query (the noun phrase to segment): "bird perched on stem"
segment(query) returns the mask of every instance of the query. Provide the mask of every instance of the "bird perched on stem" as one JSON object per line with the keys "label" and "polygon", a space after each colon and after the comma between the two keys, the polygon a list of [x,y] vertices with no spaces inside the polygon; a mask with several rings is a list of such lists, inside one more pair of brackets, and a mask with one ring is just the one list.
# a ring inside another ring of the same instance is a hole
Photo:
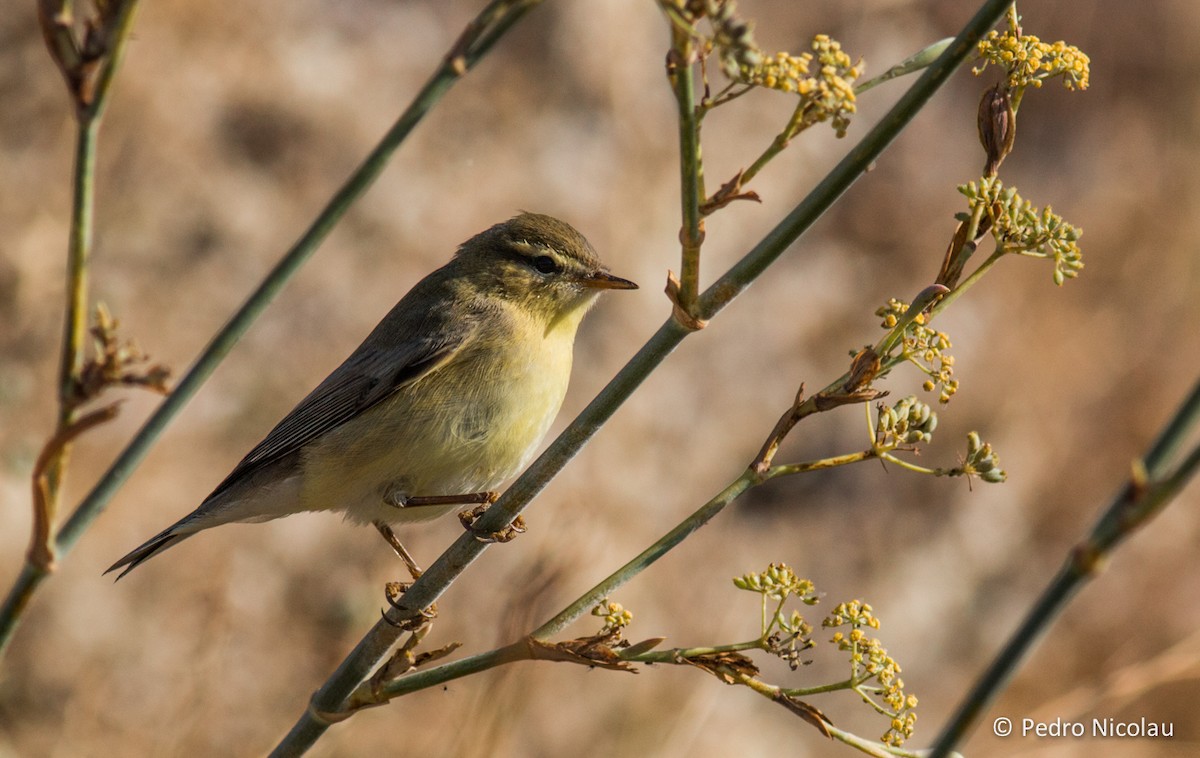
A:
{"label": "bird perched on stem", "polygon": [[568,384],[576,329],[602,289],[637,289],[637,284],[609,273],[587,240],[569,224],[547,215],[524,213],[482,232],[461,245],[451,261],[422,279],[397,303],[354,352],[254,447],[196,510],[117,561],[108,571],[125,568],[118,578],[151,557],[202,530],[228,523],[265,521],[304,511],[343,511],[349,521],[375,524],[414,569],[388,525],[433,519],[466,504],[491,503],[495,487],[521,470],[529,461],[558,412]]}

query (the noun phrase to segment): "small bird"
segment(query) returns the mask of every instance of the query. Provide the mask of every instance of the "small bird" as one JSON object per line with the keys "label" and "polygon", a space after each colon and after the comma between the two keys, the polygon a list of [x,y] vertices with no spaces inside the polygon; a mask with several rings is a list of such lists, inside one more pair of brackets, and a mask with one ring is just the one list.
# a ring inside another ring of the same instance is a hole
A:
{"label": "small bird", "polygon": [[570,225],[551,216],[524,212],[463,242],[450,262],[426,276],[393,307],[362,344],[263,439],[194,511],[120,559],[104,573],[124,568],[118,579],[149,558],[200,531],[232,522],[261,522],[305,511],[344,511],[347,521],[374,524],[414,569],[388,525],[434,519],[464,504],[492,502],[495,487],[524,468],[556,417],[568,386],[576,329],[602,289],[637,289],[636,283],[610,274],[586,239]]}

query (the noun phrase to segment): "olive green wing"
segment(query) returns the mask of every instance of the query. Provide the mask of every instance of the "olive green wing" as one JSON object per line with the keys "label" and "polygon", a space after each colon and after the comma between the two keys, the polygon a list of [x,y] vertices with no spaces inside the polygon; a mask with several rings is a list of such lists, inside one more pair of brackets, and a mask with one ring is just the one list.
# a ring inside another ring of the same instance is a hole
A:
{"label": "olive green wing", "polygon": [[247,454],[206,499],[217,496],[251,473],[294,453],[313,440],[358,416],[411,382],[435,370],[451,358],[467,340],[472,330],[462,329],[452,336],[410,340],[383,348],[369,340],[353,354],[277,424],[265,438]]}

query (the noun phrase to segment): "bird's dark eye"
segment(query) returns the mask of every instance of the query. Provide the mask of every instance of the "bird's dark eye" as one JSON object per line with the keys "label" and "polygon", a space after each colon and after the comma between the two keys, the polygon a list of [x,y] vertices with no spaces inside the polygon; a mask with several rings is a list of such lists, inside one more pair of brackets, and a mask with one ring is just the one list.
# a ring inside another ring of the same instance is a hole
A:
{"label": "bird's dark eye", "polygon": [[539,272],[543,274],[549,274],[558,270],[558,265],[552,257],[544,255],[533,258],[532,263],[533,267]]}

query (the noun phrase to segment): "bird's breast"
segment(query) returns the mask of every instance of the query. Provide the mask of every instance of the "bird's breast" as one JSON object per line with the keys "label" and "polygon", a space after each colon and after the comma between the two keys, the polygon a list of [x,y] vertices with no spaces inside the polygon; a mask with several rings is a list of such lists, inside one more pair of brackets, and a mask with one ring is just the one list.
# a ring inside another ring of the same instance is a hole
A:
{"label": "bird's breast", "polygon": [[423,515],[380,512],[384,492],[413,496],[466,494],[494,489],[525,467],[557,415],[569,382],[576,321],[547,327],[543,324],[505,317],[489,328],[481,328],[450,360],[431,372],[400,388],[394,395],[311,444],[305,455],[305,499],[308,510],[345,509],[354,520],[409,520]]}

